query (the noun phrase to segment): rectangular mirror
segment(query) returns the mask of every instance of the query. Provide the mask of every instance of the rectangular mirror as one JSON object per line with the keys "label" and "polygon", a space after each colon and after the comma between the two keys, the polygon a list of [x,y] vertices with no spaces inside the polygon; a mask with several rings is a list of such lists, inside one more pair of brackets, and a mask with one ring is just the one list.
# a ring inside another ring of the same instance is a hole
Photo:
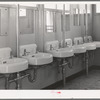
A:
{"label": "rectangular mirror", "polygon": [[65,31],[68,32],[66,31],[70,31],[70,12],[65,12],[65,22],[64,20],[65,24],[64,25],[66,26],[63,26],[63,15],[61,15],[61,29],[63,32],[63,27],[65,27]]}
{"label": "rectangular mirror", "polygon": [[80,15],[79,11],[80,13],[79,8],[74,8],[73,11],[73,25],[75,26],[79,26],[80,24]]}
{"label": "rectangular mirror", "polygon": [[55,12],[51,11],[47,10],[49,11],[45,11],[46,17],[46,25],[45,23],[46,27],[45,25],[46,31],[47,32],[51,33],[49,32],[55,32]]}
{"label": "rectangular mirror", "polygon": [[20,34],[34,34],[35,26],[35,10],[29,7],[20,7],[19,12],[19,24],[20,30]]}
{"label": "rectangular mirror", "polygon": [[0,34],[1,36],[5,36],[8,35],[8,25],[9,27],[8,23],[9,25],[8,20],[9,20],[8,17],[9,19],[8,14],[8,8],[0,7]]}

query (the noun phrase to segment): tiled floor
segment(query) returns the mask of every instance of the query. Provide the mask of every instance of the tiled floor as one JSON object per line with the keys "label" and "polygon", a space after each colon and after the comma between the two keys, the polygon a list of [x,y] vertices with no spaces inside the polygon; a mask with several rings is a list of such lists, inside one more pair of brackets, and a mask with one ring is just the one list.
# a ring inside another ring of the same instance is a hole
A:
{"label": "tiled floor", "polygon": [[91,70],[89,73],[89,74],[88,78],[85,74],[80,76],[76,78],[66,82],[66,86],[64,86],[66,87],[60,86],[55,89],[65,89],[68,90],[66,89],[71,90],[69,89],[74,90],[78,89],[85,90],[92,90],[97,89],[95,90],[100,89],[100,70]]}

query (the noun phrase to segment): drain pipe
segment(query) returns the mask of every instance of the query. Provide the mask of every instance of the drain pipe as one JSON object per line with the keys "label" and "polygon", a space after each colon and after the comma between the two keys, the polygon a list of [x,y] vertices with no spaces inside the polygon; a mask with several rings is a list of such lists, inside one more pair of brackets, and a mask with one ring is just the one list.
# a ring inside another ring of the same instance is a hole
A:
{"label": "drain pipe", "polygon": [[[65,59],[67,58],[62,58],[62,64],[61,64],[58,66],[62,68],[62,73],[63,85],[65,88],[66,78],[66,66],[68,66],[71,70],[72,66],[71,67],[70,62],[67,60]],[[73,61],[71,62],[73,63]],[[72,65],[73,65],[74,64],[72,64]]]}
{"label": "drain pipe", "polygon": [[31,72],[28,76],[28,80],[32,83],[36,81],[37,75],[37,68],[33,68],[32,71],[33,69],[32,74],[31,76]]}

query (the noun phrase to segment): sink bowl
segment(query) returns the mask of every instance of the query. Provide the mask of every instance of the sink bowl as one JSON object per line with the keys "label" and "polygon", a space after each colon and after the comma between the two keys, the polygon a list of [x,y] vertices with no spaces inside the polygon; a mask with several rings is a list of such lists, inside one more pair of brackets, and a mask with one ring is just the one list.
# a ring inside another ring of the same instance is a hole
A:
{"label": "sink bowl", "polygon": [[27,69],[28,67],[28,61],[26,59],[18,58],[13,58],[11,59],[4,59],[0,61],[0,73],[4,74],[5,72],[5,74],[9,73],[13,73],[22,71]]}
{"label": "sink bowl", "polygon": [[30,65],[42,65],[51,63],[53,60],[53,56],[51,54],[47,53],[39,53],[41,52],[37,53],[25,56],[21,56],[26,59],[27,59]]}
{"label": "sink bowl", "polygon": [[73,49],[71,48],[59,48],[61,49],[51,50],[47,51],[52,54],[54,57],[61,58],[70,57],[74,55]]}
{"label": "sink bowl", "polygon": [[74,53],[78,54],[79,53],[85,53],[86,51],[86,47],[82,45],[76,45],[72,46],[72,47],[74,51]]}
{"label": "sink bowl", "polygon": [[98,41],[95,41],[91,43],[94,43],[96,46],[96,48],[100,48],[100,42]]}
{"label": "sink bowl", "polygon": [[96,48],[96,44],[94,43],[85,43],[83,44],[86,48],[86,50],[95,50]]}

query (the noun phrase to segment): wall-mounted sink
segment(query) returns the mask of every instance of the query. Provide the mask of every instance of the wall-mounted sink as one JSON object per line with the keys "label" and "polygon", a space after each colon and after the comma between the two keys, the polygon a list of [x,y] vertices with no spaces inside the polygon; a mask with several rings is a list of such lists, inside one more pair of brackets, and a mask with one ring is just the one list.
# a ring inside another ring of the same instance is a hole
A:
{"label": "wall-mounted sink", "polygon": [[27,69],[28,67],[28,61],[24,59],[20,58],[10,58],[11,54],[10,56],[11,52],[11,48],[7,47],[9,48],[0,48],[0,73],[13,73],[22,71]]}
{"label": "wall-mounted sink", "polygon": [[[72,39],[70,39],[70,45],[71,43],[70,47],[71,46],[75,54],[81,53],[85,53],[86,51],[86,47],[82,45],[83,41],[82,42],[82,38],[74,38],[74,45],[72,46]],[[67,41],[66,39],[66,42],[68,42],[69,40]],[[67,43],[67,44],[68,44],[69,43]]]}
{"label": "wall-mounted sink", "polygon": [[45,44],[46,49],[45,47],[45,51],[52,54],[54,58],[55,57],[60,58],[70,57],[74,55],[73,49],[68,47],[66,48],[59,48],[59,42],[57,41],[53,41],[51,42],[52,41],[48,42]]}
{"label": "wall-mounted sink", "polygon": [[27,69],[28,67],[28,61],[26,59],[18,58],[13,58],[11,59],[4,59],[1,61],[0,62],[0,73],[4,73],[2,74],[7,73],[13,73],[22,71]]}
{"label": "wall-mounted sink", "polygon": [[100,41],[94,41],[92,40],[92,36],[88,36],[86,37],[85,35],[84,40],[85,41],[90,43],[94,43],[96,46],[96,48],[100,48]]}
{"label": "wall-mounted sink", "polygon": [[72,47],[74,51],[74,53],[78,54],[79,53],[85,53],[86,51],[86,47],[82,45],[76,45],[72,46]]}
{"label": "wall-mounted sink", "polygon": [[51,50],[47,51],[53,55],[53,57],[62,58],[68,57],[72,57],[74,54],[74,52],[72,48],[60,48],[62,49]]}
{"label": "wall-mounted sink", "polygon": [[[24,45],[20,46],[20,56],[23,58],[27,59],[29,64],[32,65],[42,65],[51,63],[53,60],[53,56],[51,54],[47,53],[38,52],[36,51],[37,47],[36,44],[30,44],[32,45],[28,44],[30,45]],[[26,55],[26,53],[27,53],[27,54]]]}
{"label": "wall-mounted sink", "polygon": [[27,59],[30,65],[42,65],[51,63],[53,60],[53,56],[51,54],[47,53],[42,53],[38,52],[38,53],[26,56],[21,56],[26,59]]}
{"label": "wall-mounted sink", "polygon": [[92,43],[85,43],[83,44],[86,48],[86,50],[95,50],[96,48],[96,44]]}
{"label": "wall-mounted sink", "polygon": [[93,42],[96,46],[96,48],[100,48],[100,42],[99,41],[95,41]]}
{"label": "wall-mounted sink", "polygon": [[[95,50],[96,49],[96,45],[94,43],[83,43],[83,38],[82,37],[77,37],[77,38],[76,37],[74,41],[76,45],[79,44],[82,45],[83,47],[86,47],[86,50]],[[86,40],[84,40],[85,42],[87,42]],[[84,39],[85,39],[85,38]]]}

